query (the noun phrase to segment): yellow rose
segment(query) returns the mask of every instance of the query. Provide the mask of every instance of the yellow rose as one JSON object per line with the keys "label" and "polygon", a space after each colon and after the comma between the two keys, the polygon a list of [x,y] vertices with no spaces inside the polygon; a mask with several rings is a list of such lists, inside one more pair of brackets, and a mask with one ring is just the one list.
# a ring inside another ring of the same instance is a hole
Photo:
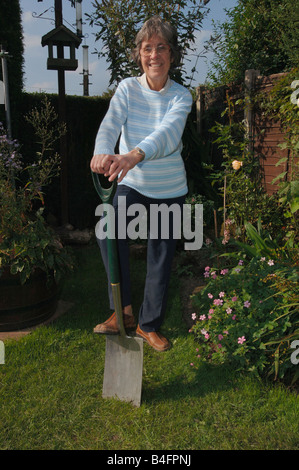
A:
{"label": "yellow rose", "polygon": [[240,168],[243,164],[243,162],[236,160],[235,159],[232,163],[232,166],[234,170],[239,170]]}

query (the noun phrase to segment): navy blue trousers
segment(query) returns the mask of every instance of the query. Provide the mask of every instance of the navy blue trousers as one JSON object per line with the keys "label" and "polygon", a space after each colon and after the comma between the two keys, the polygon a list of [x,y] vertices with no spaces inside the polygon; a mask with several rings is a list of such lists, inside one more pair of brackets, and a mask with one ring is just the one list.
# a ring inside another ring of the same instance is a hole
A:
{"label": "navy blue trousers", "polygon": [[[149,213],[151,204],[165,204],[169,207],[173,204],[178,204],[182,214],[182,207],[186,196],[177,198],[163,199],[152,199],[141,194],[135,190],[124,185],[118,185],[113,202],[115,216],[116,237],[118,233],[118,219],[119,211],[122,211],[121,217],[125,217],[126,227],[137,215],[127,216],[127,208],[133,204],[141,204],[146,208],[147,214],[147,270],[144,291],[144,295],[143,302],[139,311],[139,324],[142,330],[147,332],[158,331],[163,321],[165,314],[167,302],[167,296],[172,264],[177,240],[176,236],[173,232],[173,214],[169,209],[169,235],[166,239],[161,236],[161,217],[159,218],[158,233],[158,237],[154,239],[151,235],[152,226],[151,228]],[[130,265],[129,258],[129,241],[128,236],[125,239],[117,239],[120,270],[120,278],[122,302],[123,308],[128,305],[132,305],[131,294]],[[107,273],[108,281],[108,291],[110,304],[110,308],[114,311],[114,308],[109,276],[107,246],[106,239],[98,240],[104,265]],[[119,196],[122,196],[121,200],[122,204],[119,206]]]}

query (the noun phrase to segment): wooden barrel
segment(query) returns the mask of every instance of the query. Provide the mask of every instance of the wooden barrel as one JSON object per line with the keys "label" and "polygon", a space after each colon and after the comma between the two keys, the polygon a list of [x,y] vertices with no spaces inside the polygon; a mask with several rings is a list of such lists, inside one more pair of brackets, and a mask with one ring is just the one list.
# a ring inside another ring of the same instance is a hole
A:
{"label": "wooden barrel", "polygon": [[9,271],[5,270],[0,277],[0,331],[13,331],[30,327],[42,323],[53,315],[57,307],[59,290],[57,285],[53,279],[49,281],[45,272],[38,270],[22,285],[18,275],[11,275]]}

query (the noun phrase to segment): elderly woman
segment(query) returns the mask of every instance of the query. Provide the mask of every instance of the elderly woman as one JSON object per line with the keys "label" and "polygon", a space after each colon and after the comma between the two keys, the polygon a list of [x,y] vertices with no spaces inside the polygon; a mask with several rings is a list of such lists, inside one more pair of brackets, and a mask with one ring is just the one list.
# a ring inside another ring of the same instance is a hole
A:
{"label": "elderly woman", "polygon": [[[136,47],[131,55],[142,71],[142,76],[124,79],[119,85],[110,103],[109,109],[101,124],[96,138],[94,154],[90,165],[93,172],[105,175],[112,182],[116,177],[118,184],[113,203],[117,219],[118,210],[127,214],[126,208],[135,203],[142,204],[149,213],[152,204],[165,204],[169,207],[173,204],[179,204],[181,210],[187,191],[186,173],[181,155],[182,145],[182,136],[188,115],[192,105],[192,98],[189,91],[169,78],[169,71],[179,65],[181,56],[176,30],[168,23],[155,16],[147,21],[136,36]],[[164,318],[172,260],[175,252],[176,240],[170,223],[169,237],[166,239],[159,234],[158,238],[151,237],[149,228],[147,252],[147,271],[143,302],[140,308],[136,335],[141,337],[157,351],[164,351],[170,348],[170,343],[159,331]],[[124,325],[127,330],[136,328],[132,308],[129,263],[129,248],[127,240],[118,239],[122,301]],[[94,328],[94,333],[111,334],[118,334],[117,318],[115,312],[107,320]],[[100,240],[99,244],[109,280],[106,240]],[[120,134],[119,154],[115,154],[115,147]],[[110,308],[114,309],[109,283]],[[132,220],[127,216],[126,224]],[[126,200],[126,207],[121,205]]]}

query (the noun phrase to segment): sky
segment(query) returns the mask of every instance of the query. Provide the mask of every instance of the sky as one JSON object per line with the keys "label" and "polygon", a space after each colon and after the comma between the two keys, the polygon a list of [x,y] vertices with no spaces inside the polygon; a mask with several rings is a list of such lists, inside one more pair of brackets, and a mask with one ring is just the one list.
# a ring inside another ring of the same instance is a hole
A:
{"label": "sky", "polygon": [[[41,37],[55,28],[54,13],[54,0],[44,0],[40,2],[36,0],[20,0],[24,40],[24,89],[28,92],[37,92],[58,93],[57,71],[47,70],[48,48],[41,45]],[[91,0],[82,0],[83,32],[84,37],[80,46],[76,51],[76,57],[78,61],[78,67],[76,71],[65,71],[65,78],[66,94],[73,95],[83,95],[83,52],[82,45],[87,44],[89,53],[89,96],[101,96],[109,87],[110,73],[107,69],[109,64],[103,58],[99,59],[97,54],[92,54],[95,50],[101,48],[99,41],[95,41],[95,27],[90,27],[84,13],[91,13],[93,9]],[[210,36],[212,32],[212,20],[223,22],[226,16],[224,9],[230,9],[237,5],[238,0],[211,0],[208,5],[210,12],[203,22],[202,29],[196,32],[196,47],[197,51],[203,50],[203,44]],[[62,0],[63,12],[63,24],[74,32],[76,31],[76,11],[69,0]],[[200,58],[197,63],[197,69],[191,86],[197,86],[204,83],[212,56],[206,58]],[[192,56],[191,61],[186,62],[186,68],[191,70],[196,61],[196,57]]]}

